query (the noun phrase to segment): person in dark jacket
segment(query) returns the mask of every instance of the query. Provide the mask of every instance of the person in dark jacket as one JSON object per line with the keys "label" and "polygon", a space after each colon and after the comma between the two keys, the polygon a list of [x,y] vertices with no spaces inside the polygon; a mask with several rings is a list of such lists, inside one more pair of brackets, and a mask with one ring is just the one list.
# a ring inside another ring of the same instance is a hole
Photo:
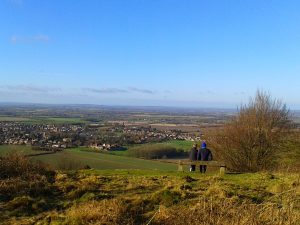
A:
{"label": "person in dark jacket", "polygon": [[[194,144],[190,152],[189,159],[192,161],[196,161],[197,159],[197,152],[198,154],[197,146],[198,145]],[[191,164],[190,168],[190,172],[191,172],[195,171],[196,167],[196,166],[195,164]]]}
{"label": "person in dark jacket", "polygon": [[[202,142],[201,147],[198,151],[197,156],[197,160],[202,161],[211,161],[213,159],[211,151],[207,148],[206,142]],[[207,169],[207,166],[205,165],[200,165],[200,171],[201,173],[205,173]]]}

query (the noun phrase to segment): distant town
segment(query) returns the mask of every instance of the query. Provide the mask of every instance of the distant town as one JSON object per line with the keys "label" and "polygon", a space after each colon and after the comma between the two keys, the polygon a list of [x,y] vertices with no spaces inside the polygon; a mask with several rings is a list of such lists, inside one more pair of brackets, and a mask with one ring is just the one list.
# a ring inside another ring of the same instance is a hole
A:
{"label": "distant town", "polygon": [[124,148],[123,146],[131,144],[140,144],[157,142],[161,142],[169,140],[188,140],[193,141],[198,140],[201,138],[187,132],[183,132],[179,130],[159,130],[150,126],[146,127],[126,126],[123,124],[91,124],[87,125],[59,124],[53,124],[49,125],[43,124],[30,124],[14,122],[0,122],[0,144],[15,145],[29,145],[33,147],[33,149],[51,151],[55,150],[57,151],[69,148],[83,146],[106,151],[120,150]]}

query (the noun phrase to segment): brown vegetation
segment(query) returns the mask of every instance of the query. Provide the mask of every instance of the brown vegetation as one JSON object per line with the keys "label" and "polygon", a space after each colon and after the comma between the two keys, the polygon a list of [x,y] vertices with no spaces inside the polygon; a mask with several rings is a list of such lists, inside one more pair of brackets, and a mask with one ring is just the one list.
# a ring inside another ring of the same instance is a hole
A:
{"label": "brown vegetation", "polygon": [[177,225],[181,225],[183,220],[185,224],[192,225],[190,224],[215,225],[240,225],[259,224],[272,225],[279,224],[283,225],[287,224],[291,225],[295,225],[299,224],[300,218],[300,214],[295,207],[294,204],[286,204],[284,207],[274,203],[260,204],[254,204],[248,201],[244,201],[234,198],[226,198],[222,199],[210,198],[202,198],[199,200],[194,202],[194,204],[187,206],[174,206],[170,208],[163,207],[161,208],[152,224]]}
{"label": "brown vegetation", "polygon": [[49,183],[54,180],[54,172],[49,169],[48,167],[41,163],[37,162],[32,162],[27,158],[21,155],[12,153],[4,157],[0,157],[0,199],[10,199],[17,196],[28,195],[32,196],[39,195],[48,191],[49,187]]}
{"label": "brown vegetation", "polygon": [[292,127],[292,124],[290,118],[290,114],[285,105],[280,102],[281,101],[271,99],[270,95],[260,91],[258,91],[254,100],[251,100],[249,104],[241,107],[239,110],[238,115],[234,118],[222,128],[212,135],[212,145],[218,158],[225,161],[228,167],[237,171],[251,172],[270,169],[275,167],[278,152],[283,148],[289,137],[289,132]]}
{"label": "brown vegetation", "polygon": [[97,201],[92,201],[75,205],[67,211],[66,215],[67,217],[67,223],[74,224],[82,225],[87,224],[110,224],[125,225],[138,224],[139,215],[141,214],[142,208],[137,206],[131,205],[129,201],[126,202],[124,199],[113,199],[109,200]]}

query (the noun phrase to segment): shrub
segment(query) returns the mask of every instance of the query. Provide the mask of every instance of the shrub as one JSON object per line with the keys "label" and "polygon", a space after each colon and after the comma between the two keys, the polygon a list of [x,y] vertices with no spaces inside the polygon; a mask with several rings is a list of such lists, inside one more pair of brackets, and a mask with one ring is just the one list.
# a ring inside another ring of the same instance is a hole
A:
{"label": "shrub", "polygon": [[284,104],[277,100],[272,100],[270,96],[264,92],[258,91],[254,100],[251,100],[248,105],[242,106],[239,110],[237,116],[232,119],[232,121],[225,125],[224,128],[216,132],[212,137],[212,145],[218,158],[223,160],[226,162],[227,166],[236,171],[252,172],[274,168],[276,161],[276,156],[288,138],[290,129],[292,128],[292,124],[289,111]]}
{"label": "shrub", "polygon": [[14,197],[19,196],[27,195],[32,196],[36,196],[40,194],[48,192],[50,183],[54,182],[55,172],[51,170],[45,165],[41,163],[31,161],[27,158],[21,155],[11,153],[4,157],[0,157],[0,199],[4,200],[8,200]]}

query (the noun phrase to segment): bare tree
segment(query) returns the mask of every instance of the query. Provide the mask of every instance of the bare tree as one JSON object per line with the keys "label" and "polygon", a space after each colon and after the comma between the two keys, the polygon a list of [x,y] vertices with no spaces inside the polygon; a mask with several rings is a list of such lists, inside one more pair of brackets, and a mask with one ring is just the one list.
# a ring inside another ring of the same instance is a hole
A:
{"label": "bare tree", "polygon": [[257,171],[269,169],[275,165],[277,152],[279,151],[286,140],[292,127],[292,123],[290,119],[290,112],[281,101],[272,99],[270,95],[262,91],[257,91],[255,98],[250,100],[250,102],[246,105],[241,106],[236,117],[235,117],[220,130],[217,131],[212,137],[212,144],[216,151],[217,156],[225,161],[230,168],[240,171]]}

